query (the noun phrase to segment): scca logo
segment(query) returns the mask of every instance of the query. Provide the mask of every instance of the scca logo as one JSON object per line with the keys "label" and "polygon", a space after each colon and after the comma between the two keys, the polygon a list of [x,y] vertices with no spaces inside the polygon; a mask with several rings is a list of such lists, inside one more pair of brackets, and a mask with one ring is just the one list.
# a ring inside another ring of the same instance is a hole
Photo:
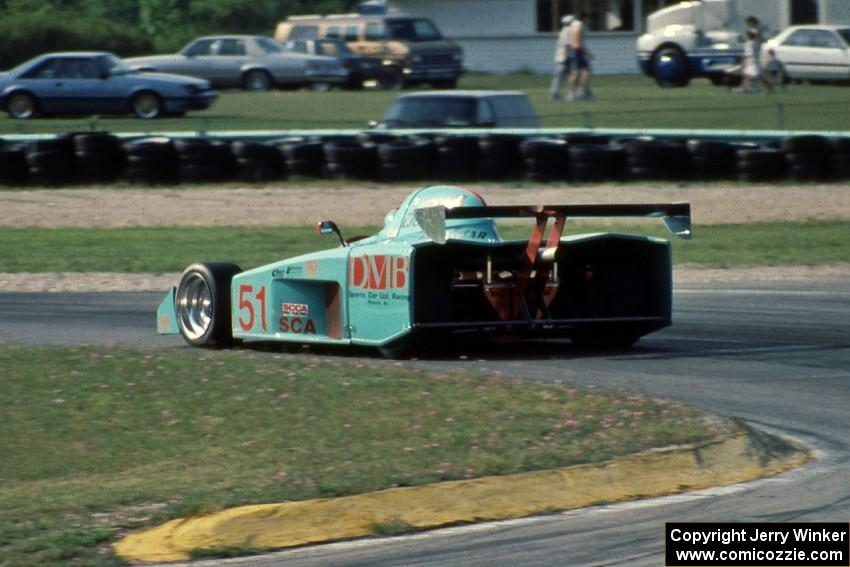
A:
{"label": "scca logo", "polygon": [[312,319],[303,319],[299,317],[292,317],[282,316],[279,320],[279,326],[280,332],[286,333],[305,334],[316,334],[316,329]]}
{"label": "scca logo", "polygon": [[350,263],[350,287],[355,288],[373,290],[404,289],[408,287],[409,258],[401,256],[383,255],[374,256],[365,255],[357,257],[352,257]]}

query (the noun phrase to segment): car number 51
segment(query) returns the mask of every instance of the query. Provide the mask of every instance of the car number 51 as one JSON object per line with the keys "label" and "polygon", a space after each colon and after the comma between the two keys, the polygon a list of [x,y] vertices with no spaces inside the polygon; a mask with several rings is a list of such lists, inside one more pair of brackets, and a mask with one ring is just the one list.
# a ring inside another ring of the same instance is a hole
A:
{"label": "car number 51", "polygon": [[255,306],[258,306],[262,331],[267,331],[266,307],[266,286],[261,286],[258,291],[254,294],[254,287],[250,285],[239,285],[239,293],[238,304],[239,316],[238,321],[243,331],[248,332],[254,329],[256,318]]}

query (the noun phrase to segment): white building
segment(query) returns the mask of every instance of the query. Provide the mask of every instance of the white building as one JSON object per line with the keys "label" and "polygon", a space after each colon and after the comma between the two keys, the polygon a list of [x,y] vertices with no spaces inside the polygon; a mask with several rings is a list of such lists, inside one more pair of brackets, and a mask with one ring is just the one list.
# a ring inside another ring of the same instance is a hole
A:
{"label": "white building", "polygon": [[[551,73],[553,52],[561,17],[566,14],[586,13],[586,22],[590,30],[587,37],[588,46],[593,55],[593,71],[598,74],[638,73],[635,46],[636,39],[643,32],[646,16],[661,7],[676,3],[680,0],[390,0],[391,9],[431,18],[446,36],[458,42],[464,49],[465,64],[469,70],[505,73],[523,70],[544,73]],[[740,14],[758,16],[770,35],[790,25],[806,23],[850,23],[850,0],[730,0]]]}

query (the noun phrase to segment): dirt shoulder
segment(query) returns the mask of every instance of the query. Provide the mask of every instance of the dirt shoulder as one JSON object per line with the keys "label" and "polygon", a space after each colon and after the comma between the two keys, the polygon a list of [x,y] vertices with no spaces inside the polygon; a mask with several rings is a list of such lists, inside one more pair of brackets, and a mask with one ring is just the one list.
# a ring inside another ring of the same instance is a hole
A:
{"label": "dirt shoulder", "polygon": [[[386,212],[399,204],[418,185],[390,186],[362,183],[353,187],[307,186],[273,186],[244,188],[114,189],[80,188],[0,192],[0,227],[32,226],[49,228],[68,227],[214,226],[305,226],[327,218],[343,225],[380,224]],[[694,224],[738,223],[786,220],[850,220],[850,186],[828,185],[782,186],[729,184],[713,184],[697,187],[668,184],[659,185],[645,184],[535,187],[477,184],[466,185],[478,191],[492,204],[630,203],[688,201],[692,204]]]}

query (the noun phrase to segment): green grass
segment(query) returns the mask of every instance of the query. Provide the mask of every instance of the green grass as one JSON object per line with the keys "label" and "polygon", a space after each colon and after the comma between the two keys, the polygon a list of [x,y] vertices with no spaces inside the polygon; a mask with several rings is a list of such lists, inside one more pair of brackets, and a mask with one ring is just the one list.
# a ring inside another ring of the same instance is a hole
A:
{"label": "green grass", "polygon": [[[536,384],[502,377],[499,370],[481,368],[483,374],[429,374],[379,360],[354,361],[272,353],[183,349],[151,350],[4,347],[0,347],[3,386],[0,395],[4,433],[0,440],[0,566],[100,566],[118,563],[107,545],[128,529],[157,524],[167,519],[249,503],[285,501],[359,493],[387,488],[599,461],[653,447],[703,440],[726,426],[689,407],[620,392],[604,393],[559,383]],[[403,531],[404,525],[375,525],[376,534]]]}
{"label": "green grass", "polygon": [[[473,74],[462,78],[459,88],[480,89],[518,89],[529,94],[544,127],[570,127],[659,128],[850,130],[850,113],[844,111],[849,90],[841,86],[791,85],[773,95],[739,95],[701,80],[694,81],[689,87],[680,89],[662,89],[645,76],[596,76],[592,83],[597,100],[577,103],[548,101],[549,76],[516,73],[508,76]],[[308,91],[256,93],[224,91],[211,110],[190,113],[187,117],[144,121],[129,117],[102,117],[93,122],[91,118],[41,118],[28,121],[17,121],[6,117],[0,118],[0,135],[14,133],[46,133],[87,130],[93,127],[119,132],[199,131],[226,130],[274,130],[326,128],[366,128],[368,121],[378,119],[399,92],[367,90],[362,92],[344,91],[317,93]]]}
{"label": "green grass", "polygon": [[[332,237],[319,237],[311,227],[220,227],[216,228],[148,228],[78,229],[0,228],[0,272],[20,272],[95,271],[160,273],[179,271],[195,261],[232,261],[247,269],[303,253],[333,247],[337,244]],[[674,263],[710,267],[796,265],[812,265],[850,262],[850,221],[811,221],[721,225],[696,225],[692,241],[672,239]],[[573,232],[609,230],[670,237],[659,225],[644,223],[638,225],[579,225]],[[502,231],[505,238],[528,238],[529,227],[512,225]],[[375,227],[342,227],[346,234],[373,234]]]}

